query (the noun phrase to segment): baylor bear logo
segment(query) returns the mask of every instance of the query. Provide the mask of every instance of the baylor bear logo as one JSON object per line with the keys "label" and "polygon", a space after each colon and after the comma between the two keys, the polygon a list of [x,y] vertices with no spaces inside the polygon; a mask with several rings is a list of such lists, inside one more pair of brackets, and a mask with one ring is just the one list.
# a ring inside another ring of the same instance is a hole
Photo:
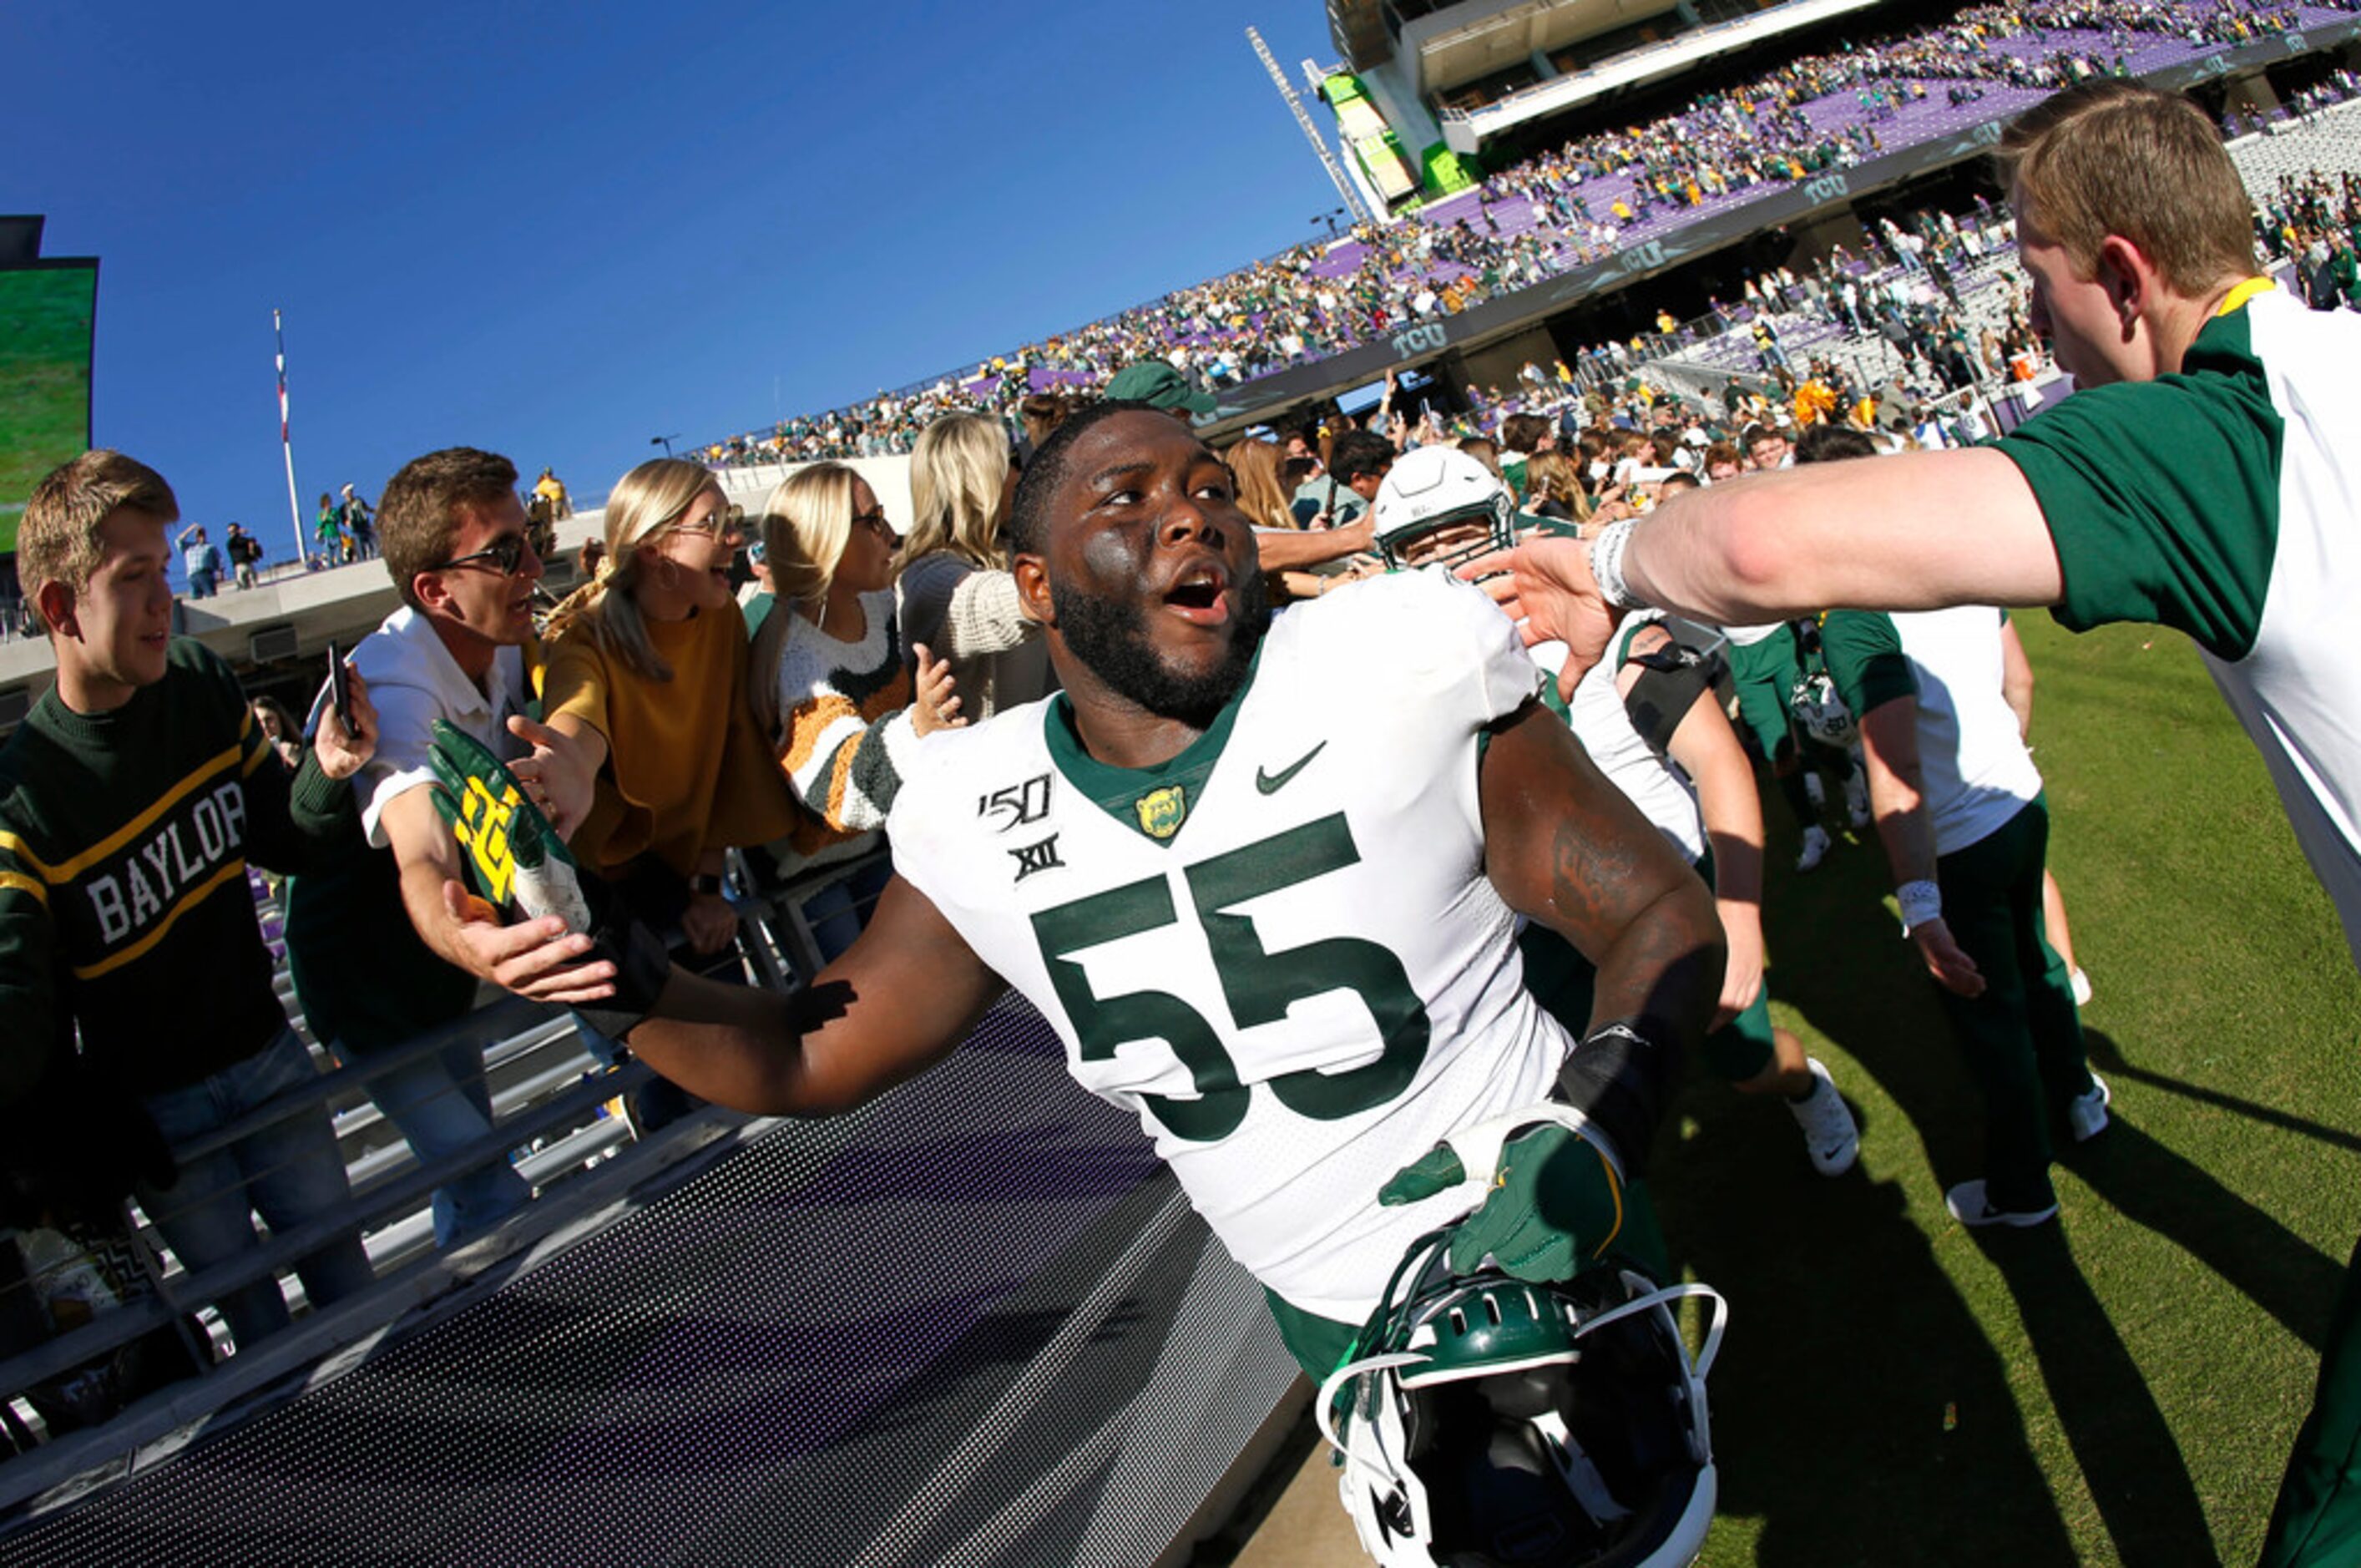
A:
{"label": "baylor bear logo", "polygon": [[1175,784],[1157,789],[1136,800],[1135,808],[1141,831],[1159,841],[1170,839],[1179,829],[1185,818],[1187,808],[1185,791]]}

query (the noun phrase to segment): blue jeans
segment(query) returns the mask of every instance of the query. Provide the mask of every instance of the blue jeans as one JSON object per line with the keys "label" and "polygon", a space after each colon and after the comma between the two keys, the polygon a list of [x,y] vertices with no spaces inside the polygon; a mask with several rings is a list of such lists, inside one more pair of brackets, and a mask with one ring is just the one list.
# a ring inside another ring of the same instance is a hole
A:
{"label": "blue jeans", "polygon": [[[368,1093],[401,1134],[422,1163],[436,1160],[485,1137],[494,1125],[481,1047],[456,1042],[430,1056],[367,1080]],[[448,1248],[490,1227],[531,1200],[532,1187],[498,1154],[486,1156],[486,1162],[435,1190],[430,1203],[437,1247]],[[367,1056],[340,1042],[332,1048],[341,1062],[366,1062]]]}
{"label": "blue jeans", "polygon": [[882,861],[821,890],[803,905],[802,913],[822,962],[831,962],[854,944],[892,874],[891,861]]}
{"label": "blue jeans", "polygon": [[[170,1189],[136,1188],[140,1203],[182,1265],[193,1274],[235,1258],[261,1244],[251,1217],[257,1212],[281,1235],[350,1200],[348,1180],[325,1106],[315,1104],[210,1155],[181,1162],[178,1179]],[[291,1029],[258,1052],[192,1085],[147,1096],[142,1103],[169,1144],[181,1147],[281,1093],[318,1080],[307,1051]],[[370,1286],[375,1276],[357,1234],[335,1241],[294,1265],[314,1308]],[[226,1294],[217,1305],[241,1349],[288,1324],[289,1315],[276,1278],[267,1277]]]}

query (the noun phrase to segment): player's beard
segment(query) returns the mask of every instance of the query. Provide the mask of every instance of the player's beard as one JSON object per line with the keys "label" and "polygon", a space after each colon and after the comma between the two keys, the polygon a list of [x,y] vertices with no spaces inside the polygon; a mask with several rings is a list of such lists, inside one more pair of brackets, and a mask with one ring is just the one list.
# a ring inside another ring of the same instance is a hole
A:
{"label": "player's beard", "polygon": [[1180,720],[1200,729],[1208,727],[1239,688],[1269,623],[1271,612],[1265,578],[1257,569],[1235,586],[1236,610],[1230,624],[1231,641],[1218,664],[1198,675],[1186,675],[1170,669],[1158,655],[1146,630],[1147,607],[1137,598],[1101,597],[1071,586],[1053,595],[1059,632],[1074,656],[1113,692],[1159,718]]}

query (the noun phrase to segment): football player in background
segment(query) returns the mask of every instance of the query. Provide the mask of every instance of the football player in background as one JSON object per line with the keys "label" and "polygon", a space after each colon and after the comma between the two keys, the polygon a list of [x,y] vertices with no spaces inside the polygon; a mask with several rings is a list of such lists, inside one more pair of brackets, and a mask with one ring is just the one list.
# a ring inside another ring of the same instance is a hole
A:
{"label": "football player in background", "polygon": [[[1565,697],[1545,682],[1542,699],[1569,725],[1588,757],[1713,888],[1729,952],[1719,1008],[1702,1053],[1715,1076],[1750,1095],[1776,1095],[1797,1122],[1815,1169],[1832,1178],[1850,1169],[1859,1154],[1858,1130],[1825,1065],[1808,1057],[1795,1035],[1772,1024],[1763,978],[1765,948],[1762,927],[1763,822],[1752,768],[1702,661],[1688,657],[1658,620],[1632,618],[1620,630],[1613,648]],[[1407,455],[1391,469],[1375,502],[1378,547],[1390,565],[1442,567],[1510,540],[1514,516],[1509,489],[1475,458],[1447,447],[1423,447]],[[1520,933],[1529,985],[1552,1014],[1572,1030],[1584,1027],[1591,1014],[1590,965],[1550,929],[1534,925]],[[1554,673],[1564,662],[1564,649],[1544,643],[1530,651],[1543,670]],[[1544,522],[1543,532],[1571,532]]]}

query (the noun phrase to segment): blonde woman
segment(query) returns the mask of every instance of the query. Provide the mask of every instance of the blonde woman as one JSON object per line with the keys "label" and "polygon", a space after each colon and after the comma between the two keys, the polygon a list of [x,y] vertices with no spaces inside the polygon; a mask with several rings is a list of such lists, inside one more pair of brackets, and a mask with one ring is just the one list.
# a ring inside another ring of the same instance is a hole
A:
{"label": "blonde woman", "polygon": [[1283,605],[1315,597],[1359,578],[1365,574],[1348,554],[1334,549],[1294,549],[1306,531],[1323,533],[1331,527],[1328,513],[1316,513],[1309,524],[1299,523],[1282,477],[1284,456],[1277,444],[1248,436],[1232,444],[1223,455],[1235,478],[1238,506],[1257,529],[1258,553],[1275,604]]}
{"label": "blonde woman", "polygon": [[1047,695],[1056,685],[1038,625],[1021,615],[1001,539],[1012,503],[1016,471],[999,424],[979,414],[951,414],[927,426],[915,444],[909,471],[915,519],[895,573],[899,628],[905,647],[926,646],[947,662],[964,713],[973,720]]}
{"label": "blonde woman", "polygon": [[[779,609],[768,619],[752,655],[760,718],[769,730],[776,769],[803,809],[788,836],[782,861],[798,868],[858,857],[875,846],[914,743],[936,729],[961,725],[947,663],[915,646],[917,676],[905,664],[892,590],[896,534],[869,484],[845,464],[815,464],[781,483],[766,499],[762,535]],[[857,905],[873,899],[891,872],[882,861],[805,907],[823,957],[843,950],[859,930]]]}
{"label": "blonde woman", "polygon": [[577,859],[621,889],[636,913],[658,930],[677,922],[698,954],[719,954],[736,935],[735,916],[720,888],[726,850],[765,842],[785,831],[794,815],[750,706],[747,686],[747,635],[728,579],[740,532],[715,477],[696,462],[667,458],[645,462],[623,477],[609,498],[598,575],[563,603],[551,618],[544,703],[549,727],[574,742],[589,797],[553,800]]}
{"label": "blonde woman", "polygon": [[1528,513],[1554,521],[1579,523],[1586,520],[1589,508],[1580,466],[1571,456],[1553,450],[1533,455],[1526,466],[1527,488],[1522,510]]}
{"label": "blonde woman", "polygon": [[1233,444],[1224,455],[1235,479],[1237,506],[1257,528],[1294,530],[1299,526],[1290,504],[1290,498],[1280,477],[1282,455],[1277,444],[1248,436]]}

